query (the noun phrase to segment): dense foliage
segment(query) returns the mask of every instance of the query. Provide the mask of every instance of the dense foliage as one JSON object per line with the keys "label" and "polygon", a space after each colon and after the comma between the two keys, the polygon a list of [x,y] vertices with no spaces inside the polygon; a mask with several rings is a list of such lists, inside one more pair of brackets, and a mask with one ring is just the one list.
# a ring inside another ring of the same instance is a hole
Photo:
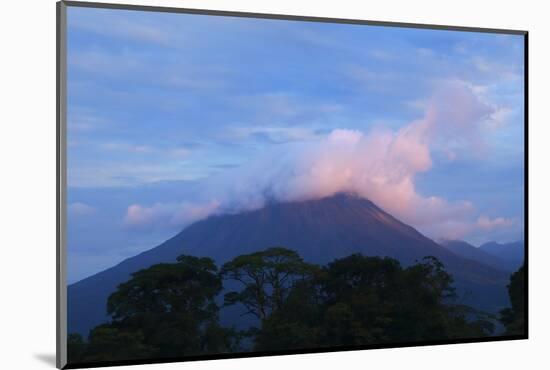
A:
{"label": "dense foliage", "polygon": [[525,311],[524,310],[525,297],[524,288],[525,284],[524,277],[524,265],[519,270],[513,273],[510,280],[510,284],[507,286],[512,308],[507,308],[501,311],[501,316],[500,321],[506,326],[506,334],[511,335],[523,335],[525,331],[524,326]]}
{"label": "dense foliage", "polygon": [[403,269],[395,259],[353,255],[334,261],[295,285],[281,308],[262,320],[261,326],[255,335],[255,349],[268,350],[331,346],[347,346],[474,337],[489,335],[492,330],[492,324],[483,318],[467,319],[474,311],[467,307],[451,304],[454,294],[451,277],[445,272],[441,263],[434,258],[428,258],[413,266]]}
{"label": "dense foliage", "polygon": [[229,352],[234,350],[236,337],[232,331],[219,325],[218,314],[219,308],[213,299],[222,291],[222,280],[212,259],[187,256],[180,256],[175,264],[158,264],[134,273],[129,281],[119,285],[118,290],[109,297],[107,304],[107,311],[112,317],[112,322],[98,326],[90,331],[87,344],[77,335],[72,335],[69,339],[69,361],[83,361],[88,362],[183,356],[188,355]]}
{"label": "dense foliage", "polygon": [[[493,325],[484,314],[456,303],[451,277],[436,258],[428,257],[409,267],[402,267],[399,262],[391,258],[367,257],[357,254],[320,266],[307,263],[295,252],[281,247],[240,256],[224,264],[219,272],[212,259],[180,256],[175,264],[157,264],[133,274],[130,280],[122,284],[108,299],[107,310],[112,320],[91,330],[86,341],[79,334],[71,334],[68,339],[69,363],[141,359],[256,350],[299,349],[328,346],[348,346],[488,336],[493,332]],[[236,306],[253,326],[243,331],[222,327],[219,322],[219,306],[215,299],[224,290],[223,281],[233,289],[225,294],[223,306]],[[519,308],[513,304],[514,316]]]}

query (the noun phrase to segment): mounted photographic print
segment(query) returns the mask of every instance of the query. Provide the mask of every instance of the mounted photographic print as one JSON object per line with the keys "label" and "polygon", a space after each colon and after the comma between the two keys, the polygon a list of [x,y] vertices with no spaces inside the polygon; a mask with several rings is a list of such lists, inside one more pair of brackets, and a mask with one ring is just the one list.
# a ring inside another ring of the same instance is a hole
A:
{"label": "mounted photographic print", "polygon": [[527,216],[526,212],[527,150],[527,32],[519,31],[419,25],[353,20],[90,3],[61,2],[58,11],[58,368],[73,368],[441,344],[527,338]]}

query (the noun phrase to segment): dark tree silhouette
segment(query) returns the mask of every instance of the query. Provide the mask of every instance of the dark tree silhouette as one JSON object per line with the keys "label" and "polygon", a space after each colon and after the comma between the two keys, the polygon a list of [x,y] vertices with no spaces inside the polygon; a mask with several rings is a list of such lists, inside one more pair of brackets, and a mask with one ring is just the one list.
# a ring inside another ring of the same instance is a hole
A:
{"label": "dark tree silhouette", "polygon": [[428,257],[420,263],[404,269],[395,259],[352,255],[346,258],[336,260],[325,267],[313,277],[295,286],[282,308],[263,320],[260,330],[256,333],[255,344],[259,350],[371,344],[376,343],[392,343],[455,338],[478,337],[489,335],[493,329],[492,324],[483,317],[472,318],[476,312],[468,307],[451,304],[454,294],[451,276],[445,272],[442,264],[436,258]]}
{"label": "dark tree silhouette", "polygon": [[217,309],[213,299],[222,289],[222,283],[217,274],[217,268],[212,259],[208,258],[200,258],[189,256],[180,256],[175,264],[158,264],[132,274],[132,279],[120,285],[115,293],[108,298],[107,311],[115,321],[124,321],[143,314],[165,314],[177,312],[203,319],[213,317]]}
{"label": "dark tree silhouette", "polygon": [[225,305],[240,303],[246,307],[246,314],[251,314],[261,319],[265,319],[274,311],[280,309],[290,290],[296,282],[304,278],[312,272],[314,265],[305,263],[296,252],[282,247],[274,247],[263,251],[237,257],[223,265],[221,269],[221,276],[225,279],[238,281],[242,286],[242,290],[229,292],[225,296]]}
{"label": "dark tree silhouette", "polygon": [[[306,263],[296,252],[282,247],[277,247],[237,257],[223,265],[219,273],[212,259],[181,255],[174,264],[157,264],[135,273],[108,298],[107,309],[113,320],[91,330],[86,342],[80,335],[70,335],[68,353],[70,363],[170,357],[242,351],[238,340],[244,335],[248,335],[249,345],[245,349],[263,350],[296,349],[408,342],[488,336],[494,328],[484,315],[468,307],[456,304],[452,278],[436,258],[428,257],[410,267],[402,267],[397,260],[389,258],[367,257],[357,254],[336,260],[323,267]],[[242,332],[220,326],[215,298],[221,294],[223,280],[237,281],[241,288],[224,295],[225,305],[241,304],[247,314],[257,317],[259,326]],[[523,310],[522,289],[523,269],[513,275],[509,288],[513,308],[503,313],[502,319],[509,331],[518,329]]]}
{"label": "dark tree silhouette", "polygon": [[[117,291],[108,298],[107,311],[112,317],[112,322],[94,328],[90,333],[86,347],[79,356],[68,360],[78,361],[125,360],[129,359],[159,357],[174,357],[194,354],[217,353],[231,351],[235,344],[232,330],[220,327],[218,320],[218,307],[214,300],[222,288],[221,279],[217,273],[217,267],[210,258],[200,258],[189,256],[180,256],[175,264],[158,264],[132,274],[132,278],[118,287]],[[79,343],[75,337],[73,343],[75,356],[79,355],[78,346],[74,345]]]}
{"label": "dark tree silhouette", "polygon": [[120,329],[113,325],[106,324],[98,326],[91,330],[89,337],[89,343],[83,355],[82,360],[89,362],[112,361],[134,359],[145,359],[155,355],[156,352],[154,347],[144,343],[144,336],[142,332],[138,330],[128,330]]}
{"label": "dark tree silhouette", "polygon": [[77,361],[81,361],[85,353],[87,347],[87,343],[84,340],[80,334],[73,333],[68,335],[67,342],[68,351],[67,354],[67,358],[72,362]]}
{"label": "dark tree silhouette", "polygon": [[524,322],[525,313],[524,308],[525,297],[524,288],[524,266],[523,266],[511,275],[510,282],[508,286],[507,286],[511,304],[511,307],[502,310],[500,320],[506,326],[506,334],[513,335],[521,335],[525,333]]}

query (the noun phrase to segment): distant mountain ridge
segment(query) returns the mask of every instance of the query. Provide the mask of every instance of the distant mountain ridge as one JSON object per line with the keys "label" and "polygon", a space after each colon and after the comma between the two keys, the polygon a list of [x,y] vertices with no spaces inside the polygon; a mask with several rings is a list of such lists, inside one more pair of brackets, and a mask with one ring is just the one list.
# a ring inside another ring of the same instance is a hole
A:
{"label": "distant mountain ridge", "polygon": [[514,266],[515,266],[514,270],[516,270],[523,265],[525,256],[525,245],[524,241],[520,241],[508,243],[499,243],[494,241],[483,244],[478,248],[487,253],[500,258],[508,261]]}
{"label": "distant mountain ridge", "polygon": [[271,203],[260,209],[236,214],[213,216],[190,225],[172,238],[152,249],[127,259],[115,266],[68,286],[68,331],[86,334],[89,329],[107,319],[105,311],[107,297],[116,289],[118,284],[127,280],[132,272],[163,262],[173,262],[181,254],[212,257],[219,265],[236,256],[253,252],[275,246],[282,246],[295,250],[307,261],[321,264],[355,253],[361,253],[368,256],[387,256],[397,259],[406,266],[426,256],[435,256],[443,262],[446,268],[455,278],[459,293],[465,303],[482,309],[495,311],[509,304],[505,287],[509,277],[508,273],[461,256],[441,246],[382,210],[370,201],[350,194],[338,194],[324,199],[285,203]]}
{"label": "distant mountain ridge", "polygon": [[462,240],[442,240],[438,243],[452,252],[462,257],[467,258],[504,271],[513,272],[519,268],[517,261],[502,258],[497,254],[490,253],[481,248],[476,247]]}

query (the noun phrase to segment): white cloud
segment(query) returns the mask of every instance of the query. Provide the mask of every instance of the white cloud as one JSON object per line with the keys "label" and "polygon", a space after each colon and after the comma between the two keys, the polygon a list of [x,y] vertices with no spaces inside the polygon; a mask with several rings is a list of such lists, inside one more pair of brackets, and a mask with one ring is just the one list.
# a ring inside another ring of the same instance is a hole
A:
{"label": "white cloud", "polygon": [[460,239],[465,237],[476,238],[481,237],[481,240],[485,240],[486,235],[504,231],[504,232],[513,233],[520,231],[521,227],[519,220],[515,218],[507,218],[501,217],[491,218],[485,215],[481,215],[475,218],[475,209],[467,216],[469,217],[455,218],[444,219],[440,222],[428,226],[425,231],[439,238],[454,239]]}
{"label": "white cloud", "polygon": [[[227,70],[221,67],[206,64],[202,65],[194,65],[181,58],[158,61],[151,56],[132,49],[114,50],[109,50],[101,48],[93,48],[85,50],[68,52],[68,63],[71,68],[83,71],[94,76],[104,76],[114,80],[140,82],[149,85],[154,85],[177,90],[217,90],[227,85],[225,77]],[[125,99],[139,99],[141,95],[148,97],[148,104],[155,98],[145,91],[134,91],[129,95],[125,95]],[[100,86],[90,84],[81,88],[87,92],[97,91]],[[104,89],[107,94],[121,94],[120,90]],[[159,102],[166,104],[165,100]]]}
{"label": "white cloud", "polygon": [[377,71],[361,66],[356,65],[352,65],[347,68],[345,72],[347,76],[360,83],[373,88],[380,89],[386,89],[385,83],[396,79],[396,76],[390,73],[381,73]]}
{"label": "white cloud", "polygon": [[196,166],[189,166],[181,161],[173,160],[168,160],[160,161],[156,158],[152,160],[141,161],[139,164],[129,165],[127,159],[115,161],[110,159],[109,163],[101,162],[96,162],[86,163],[81,166],[74,166],[68,173],[68,183],[74,187],[103,187],[132,186],[138,184],[144,184],[167,180],[179,181],[195,180],[206,177],[210,170],[206,168],[201,168],[197,169]]}
{"label": "white cloud", "polygon": [[134,145],[129,143],[121,142],[108,142],[100,144],[100,147],[105,150],[114,151],[120,151],[132,153],[150,153],[154,151],[153,147],[146,145]]}
{"label": "white cloud", "polygon": [[510,119],[515,113],[513,109],[509,107],[497,107],[491,115],[488,121],[488,127],[492,129],[497,129],[501,128],[508,123]]}
{"label": "white cloud", "polygon": [[69,134],[80,134],[84,132],[88,132],[93,131],[104,129],[107,125],[112,125],[112,122],[110,122],[104,118],[99,116],[95,111],[81,107],[72,107],[68,113],[68,118],[67,122],[68,126]]}
{"label": "white cloud", "polygon": [[475,56],[471,60],[472,65],[480,72],[488,76],[491,76],[499,80],[512,80],[516,81],[523,78],[523,71],[521,65],[502,63],[479,56]]}
{"label": "white cloud", "polygon": [[72,21],[73,17],[69,17],[69,27],[76,28],[101,35],[111,37],[132,41],[151,43],[160,46],[171,46],[175,44],[176,40],[174,35],[164,30],[157,24],[150,23],[145,19],[135,17],[119,16],[109,11],[95,10],[96,13],[102,13],[101,16],[97,16],[87,17],[82,14],[75,14],[74,21]]}
{"label": "white cloud", "polygon": [[181,159],[189,156],[192,152],[191,150],[183,147],[179,147],[168,149],[158,147],[154,147],[149,145],[137,144],[127,143],[129,142],[112,141],[114,142],[110,142],[100,143],[99,146],[100,150],[115,151],[139,154],[153,154],[172,157]]}
{"label": "white cloud", "polygon": [[230,139],[235,140],[244,140],[252,138],[259,135],[263,135],[273,142],[281,143],[295,141],[304,141],[318,139],[319,136],[314,129],[305,127],[281,127],[273,126],[275,127],[255,126],[232,126],[227,129],[225,136]]}
{"label": "white cloud", "polygon": [[214,201],[204,204],[197,204],[188,202],[178,203],[156,203],[149,207],[136,204],[130,205],[127,210],[124,221],[126,226],[130,228],[142,229],[146,229],[158,227],[168,228],[175,227],[180,227],[204,218],[215,212],[219,208],[219,203]]}
{"label": "white cloud", "polygon": [[73,202],[75,203],[70,203],[68,206],[68,212],[70,216],[87,216],[92,215],[96,213],[96,208],[84,203],[78,202]]}
{"label": "white cloud", "polygon": [[148,226],[157,221],[168,217],[173,213],[175,209],[173,207],[159,203],[157,203],[149,207],[145,207],[138,204],[133,204],[129,206],[126,213],[125,220],[126,225],[135,227],[139,227]]}
{"label": "white cloud", "polygon": [[146,68],[140,59],[126,51],[114,53],[110,53],[103,50],[94,49],[92,50],[69,52],[68,59],[69,66],[90,72],[100,75],[105,75],[113,77],[121,77],[136,74]]}
{"label": "white cloud", "polygon": [[371,49],[370,51],[369,49],[368,55],[374,58],[381,60],[387,60],[394,59],[394,57],[392,54],[385,50],[379,49]]}
{"label": "white cloud", "polygon": [[435,53],[434,50],[427,48],[417,48],[416,51],[419,57],[433,57],[436,55],[436,51]]}
{"label": "white cloud", "polygon": [[258,127],[262,126],[273,127],[276,123],[280,126],[286,122],[299,120],[303,126],[305,120],[314,116],[334,114],[343,110],[344,106],[333,102],[321,101],[313,101],[293,92],[277,91],[263,93],[242,95],[232,97],[228,100],[238,109],[243,109],[248,112],[253,112],[255,122]]}

